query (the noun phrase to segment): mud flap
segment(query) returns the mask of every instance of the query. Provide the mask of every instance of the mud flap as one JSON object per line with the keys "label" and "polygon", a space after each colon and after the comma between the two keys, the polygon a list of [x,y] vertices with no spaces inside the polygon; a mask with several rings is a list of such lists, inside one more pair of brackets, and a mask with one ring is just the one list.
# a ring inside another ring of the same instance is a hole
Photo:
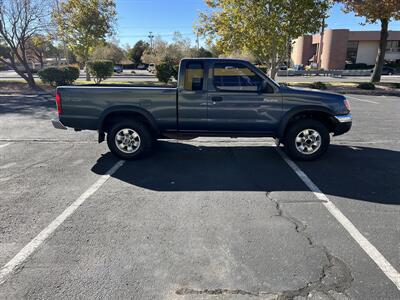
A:
{"label": "mud flap", "polygon": [[105,141],[105,134],[104,132],[100,132],[99,130],[98,137],[98,143],[101,143]]}

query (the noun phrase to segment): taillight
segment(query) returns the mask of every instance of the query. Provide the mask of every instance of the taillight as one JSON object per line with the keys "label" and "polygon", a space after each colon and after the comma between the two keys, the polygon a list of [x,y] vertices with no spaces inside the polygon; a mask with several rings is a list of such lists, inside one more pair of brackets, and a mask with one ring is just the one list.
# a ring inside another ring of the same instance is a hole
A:
{"label": "taillight", "polygon": [[344,104],[348,111],[352,110],[351,109],[349,101],[346,99],[344,100]]}
{"label": "taillight", "polygon": [[61,115],[62,113],[61,99],[61,95],[59,91],[57,89],[56,94],[56,103],[57,107],[58,115]]}

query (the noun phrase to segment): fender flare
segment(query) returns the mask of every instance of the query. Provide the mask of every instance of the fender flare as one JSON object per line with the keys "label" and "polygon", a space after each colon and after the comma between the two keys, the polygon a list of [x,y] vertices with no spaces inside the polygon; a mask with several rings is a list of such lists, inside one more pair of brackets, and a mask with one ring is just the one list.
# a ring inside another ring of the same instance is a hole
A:
{"label": "fender flare", "polygon": [[286,129],[288,124],[292,118],[296,115],[307,112],[320,112],[325,113],[332,117],[334,117],[334,112],[330,109],[326,107],[316,106],[298,106],[300,107],[295,107],[287,112],[283,115],[278,129],[278,138],[283,138]]}
{"label": "fender flare", "polygon": [[98,129],[99,133],[104,133],[103,128],[104,122],[109,115],[113,113],[135,113],[139,114],[145,118],[148,122],[153,130],[157,133],[161,133],[154,118],[152,114],[148,111],[143,108],[137,106],[129,105],[116,105],[118,106],[113,106],[106,109],[102,112],[99,118]]}

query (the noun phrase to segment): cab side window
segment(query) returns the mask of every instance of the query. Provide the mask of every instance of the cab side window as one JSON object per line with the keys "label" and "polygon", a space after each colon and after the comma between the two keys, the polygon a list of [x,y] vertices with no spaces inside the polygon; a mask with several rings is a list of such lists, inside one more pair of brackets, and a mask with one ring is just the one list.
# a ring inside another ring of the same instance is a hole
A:
{"label": "cab side window", "polygon": [[204,76],[204,68],[202,63],[194,62],[192,63],[188,63],[186,66],[184,84],[184,89],[190,91],[198,91],[203,90]]}
{"label": "cab side window", "polygon": [[240,63],[215,63],[213,72],[214,82],[214,86],[219,90],[224,91],[255,92],[259,90],[261,86],[263,79],[256,74],[246,66]]}

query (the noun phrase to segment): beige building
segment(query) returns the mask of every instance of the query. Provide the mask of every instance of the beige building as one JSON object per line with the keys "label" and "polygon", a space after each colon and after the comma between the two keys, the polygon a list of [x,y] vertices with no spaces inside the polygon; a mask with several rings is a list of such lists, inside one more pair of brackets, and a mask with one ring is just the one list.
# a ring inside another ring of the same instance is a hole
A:
{"label": "beige building", "polygon": [[[346,63],[364,63],[372,66],[375,62],[379,45],[380,35],[380,31],[352,31],[345,29],[325,30],[321,43],[321,34],[309,35],[305,35],[297,39],[294,44],[292,54],[292,59],[294,64],[308,65],[311,63],[319,63],[322,69],[344,69]],[[388,45],[385,60],[388,61],[400,61],[400,31],[389,31]]]}

